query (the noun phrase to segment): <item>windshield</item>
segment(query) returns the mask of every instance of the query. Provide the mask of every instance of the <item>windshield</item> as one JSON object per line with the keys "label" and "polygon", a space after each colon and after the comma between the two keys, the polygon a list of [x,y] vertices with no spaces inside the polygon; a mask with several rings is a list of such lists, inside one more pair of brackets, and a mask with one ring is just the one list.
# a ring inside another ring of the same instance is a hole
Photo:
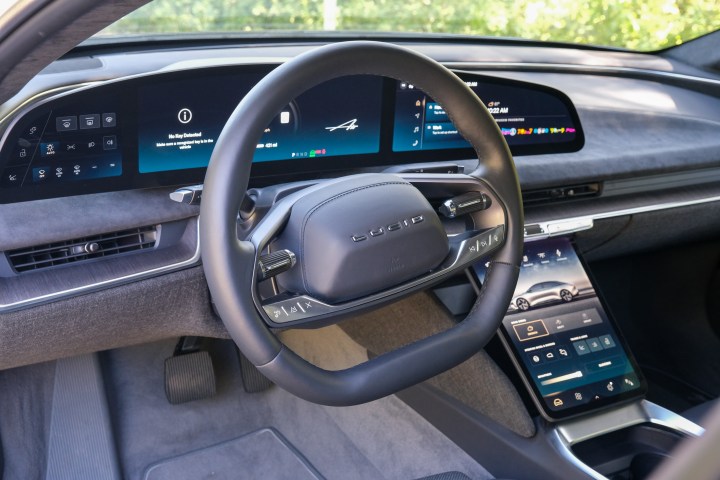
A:
{"label": "windshield", "polygon": [[141,35],[231,34],[260,35],[317,32],[414,33],[466,35],[489,37],[508,37],[532,40],[606,46],[648,51],[674,46],[712,31],[720,26],[720,11],[715,0],[579,0],[566,2],[554,0],[501,0],[445,2],[426,0],[155,0],[102,31],[93,38],[121,37]]}

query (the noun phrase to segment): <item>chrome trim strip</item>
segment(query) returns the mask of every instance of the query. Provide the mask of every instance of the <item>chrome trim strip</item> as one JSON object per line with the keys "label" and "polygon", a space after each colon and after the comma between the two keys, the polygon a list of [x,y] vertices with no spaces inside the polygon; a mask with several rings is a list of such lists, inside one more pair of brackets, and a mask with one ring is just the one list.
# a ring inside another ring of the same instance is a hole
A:
{"label": "chrome trim strip", "polygon": [[596,220],[632,215],[692,206],[716,202],[720,202],[720,196],[712,196],[692,200],[663,203],[597,213],[579,216],[540,222],[535,222],[525,225],[538,225],[542,228],[542,233],[528,235],[524,238],[529,241],[542,239],[554,236],[566,235],[593,228],[594,224]]}
{"label": "chrome trim strip", "polygon": [[86,285],[26,299],[7,304],[0,304],[0,313],[3,313],[47,302],[94,291],[152,277],[190,267],[199,263],[201,253],[200,244],[200,240],[199,217],[196,217],[196,247],[195,251],[191,257],[183,261],[147,270]]}
{"label": "chrome trim strip", "polygon": [[648,423],[664,427],[689,437],[698,437],[704,433],[704,429],[681,416],[671,411],[645,400],[642,400],[613,410],[602,412],[586,417],[567,421],[559,424],[551,431],[549,439],[551,443],[566,460],[580,470],[596,480],[607,480],[604,476],[590,467],[575,456],[570,448],[575,444],[612,432],[636,425]]}

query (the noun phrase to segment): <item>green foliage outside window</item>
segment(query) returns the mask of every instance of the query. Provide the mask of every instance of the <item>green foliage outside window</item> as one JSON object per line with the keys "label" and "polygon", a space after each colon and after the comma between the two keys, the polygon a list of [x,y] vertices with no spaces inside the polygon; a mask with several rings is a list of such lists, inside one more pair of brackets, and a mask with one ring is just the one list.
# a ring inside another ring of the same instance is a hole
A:
{"label": "green foliage outside window", "polygon": [[102,32],[100,36],[117,35],[196,33],[237,33],[260,34],[264,32],[337,30],[341,31],[441,33],[515,38],[612,46],[637,50],[656,50],[676,45],[717,29],[720,25],[720,9],[716,0],[556,0],[550,1],[528,0],[457,1],[447,0],[155,0]]}

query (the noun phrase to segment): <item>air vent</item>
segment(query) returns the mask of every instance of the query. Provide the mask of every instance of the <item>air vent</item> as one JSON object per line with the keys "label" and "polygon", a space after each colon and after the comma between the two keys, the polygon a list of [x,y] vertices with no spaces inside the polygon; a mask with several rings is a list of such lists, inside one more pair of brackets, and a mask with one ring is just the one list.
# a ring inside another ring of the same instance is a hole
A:
{"label": "air vent", "polygon": [[147,226],[133,229],[43,245],[36,246],[7,252],[8,259],[14,270],[18,273],[37,270],[103,257],[111,256],[154,247],[157,239],[157,231],[155,226]]}
{"label": "air vent", "polygon": [[570,186],[556,187],[536,190],[526,191],[522,194],[524,205],[529,205],[534,204],[594,197],[600,195],[601,187],[600,183],[585,184]]}

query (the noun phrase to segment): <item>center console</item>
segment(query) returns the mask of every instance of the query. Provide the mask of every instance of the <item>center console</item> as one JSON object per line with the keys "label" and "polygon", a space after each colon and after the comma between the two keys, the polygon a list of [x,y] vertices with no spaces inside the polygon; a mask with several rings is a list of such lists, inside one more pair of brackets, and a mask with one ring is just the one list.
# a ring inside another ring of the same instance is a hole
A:
{"label": "center console", "polygon": [[[538,419],[539,443],[546,442],[551,446],[542,455],[554,454],[576,470],[578,478],[642,479],[647,477],[684,438],[703,434],[702,428],[678,415],[646,400],[647,384],[637,363],[592,282],[569,237],[555,237],[526,242],[516,291],[498,333],[501,342],[542,419]],[[473,267],[471,276],[479,289],[485,277],[488,264],[478,264]],[[511,448],[517,448],[518,442],[513,440]]]}

